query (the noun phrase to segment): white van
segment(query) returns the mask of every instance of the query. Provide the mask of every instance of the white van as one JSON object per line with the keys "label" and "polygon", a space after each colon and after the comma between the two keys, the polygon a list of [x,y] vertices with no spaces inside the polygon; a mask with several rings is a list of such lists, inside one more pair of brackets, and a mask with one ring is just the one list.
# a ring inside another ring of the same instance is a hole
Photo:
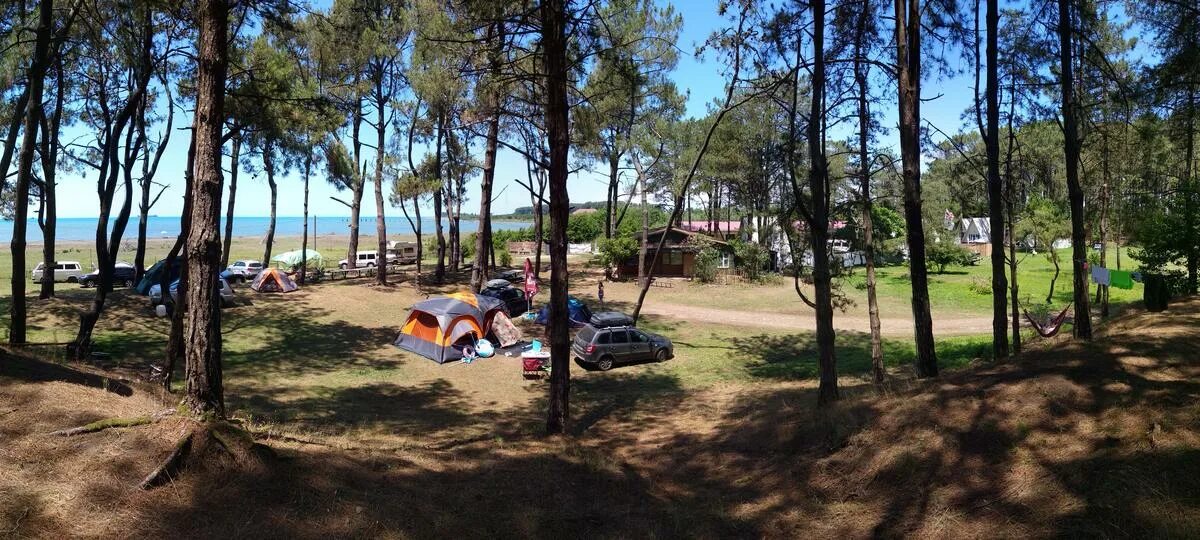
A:
{"label": "white van", "polygon": [[[361,250],[357,252],[356,268],[375,267],[377,263],[378,254],[376,250]],[[338,262],[338,267],[344,270],[349,268],[348,262],[345,258]]]}
{"label": "white van", "polygon": [[[78,261],[61,261],[55,263],[51,279],[56,282],[62,282],[75,283],[86,273]],[[45,273],[44,263],[39,262],[33,270],[31,274],[33,282],[37,283],[41,282]]]}

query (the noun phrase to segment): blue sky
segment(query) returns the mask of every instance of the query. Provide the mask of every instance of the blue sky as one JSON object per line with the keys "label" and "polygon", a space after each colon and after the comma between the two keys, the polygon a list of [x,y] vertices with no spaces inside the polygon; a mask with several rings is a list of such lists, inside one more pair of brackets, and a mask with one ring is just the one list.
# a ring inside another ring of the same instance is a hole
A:
{"label": "blue sky", "polygon": [[[716,0],[682,0],[675,3],[685,22],[679,40],[680,62],[672,77],[680,90],[688,94],[688,116],[703,116],[707,106],[722,95],[724,80],[715,58],[693,58],[692,53],[711,33],[726,23],[716,13]],[[940,96],[922,104],[923,117],[948,133],[957,132],[961,125],[960,114],[971,102],[970,80],[964,76],[947,80],[926,80],[923,87],[924,99]],[[178,130],[174,133],[159,169],[157,180],[171,185],[151,212],[161,216],[177,216],[182,210],[183,176],[187,144],[187,131]],[[93,217],[99,212],[95,189],[95,172],[88,169],[86,177],[75,173],[59,173],[59,216],[64,217]],[[517,207],[530,205],[527,191],[514,182],[515,178],[526,179],[524,159],[512,152],[503,150],[498,155],[495,190],[499,195],[493,208],[495,213],[506,213]],[[255,177],[244,171],[239,176],[235,215],[248,216],[268,215],[269,190],[262,175]],[[329,197],[340,196],[320,174],[315,174],[310,184],[310,215],[329,216],[348,216],[348,209]],[[575,202],[604,200],[606,179],[602,175],[583,171],[569,179],[570,199]],[[278,214],[282,216],[302,216],[302,178],[295,174],[279,180]],[[895,145],[895,104],[889,100],[884,111],[884,126],[889,126],[888,132],[878,134],[883,145]],[[476,212],[478,208],[478,181],[468,187],[469,199],[464,204],[464,212]],[[364,196],[364,215],[374,215],[371,195]],[[190,124],[190,118],[176,117],[176,126]],[[388,215],[399,214],[399,209],[388,207]],[[75,130],[66,131],[67,139],[78,134]]]}

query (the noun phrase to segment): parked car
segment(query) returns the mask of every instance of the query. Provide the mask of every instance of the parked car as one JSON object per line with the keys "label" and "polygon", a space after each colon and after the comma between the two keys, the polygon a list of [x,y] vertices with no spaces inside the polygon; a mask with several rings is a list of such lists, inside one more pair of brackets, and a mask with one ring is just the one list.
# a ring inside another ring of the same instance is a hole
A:
{"label": "parked car", "polygon": [[631,326],[624,326],[600,328],[587,323],[576,335],[572,344],[572,355],[582,363],[594,366],[600,370],[607,371],[617,364],[651,360],[661,362],[673,358],[673,344],[666,337],[646,332]]}
{"label": "parked car", "polygon": [[[152,306],[156,306],[164,303],[173,305],[178,300],[178,289],[179,281],[178,279],[170,284],[169,289],[170,294],[169,298],[164,299],[160,285],[156,284],[151,287],[149,291],[149,298]],[[235,299],[234,292],[227,281],[223,278],[218,277],[218,283],[217,290],[219,294],[222,307],[227,307],[233,304]]]}
{"label": "parked car", "polygon": [[[136,269],[132,264],[117,262],[114,267],[113,281],[112,282],[114,287],[120,287],[131,288],[135,286]],[[98,286],[99,282],[99,270],[95,270],[78,278],[79,285],[85,288]]]}
{"label": "parked car", "polygon": [[222,277],[238,282],[244,282],[254,279],[264,268],[263,263],[256,260],[239,260],[234,262],[227,267],[226,271],[222,273]]}
{"label": "parked car", "polygon": [[480,295],[487,296],[501,300],[504,304],[505,313],[511,317],[515,317],[525,313],[529,310],[529,303],[523,291],[506,284],[502,287],[488,287],[481,290]]}
{"label": "parked car", "polygon": [[[356,252],[356,268],[369,268],[377,266],[379,261],[378,252],[375,250],[361,250]],[[338,264],[339,268],[344,270],[349,268],[347,259],[341,259]]]}
{"label": "parked car", "polygon": [[[55,263],[52,273],[51,279],[56,282],[60,282],[75,283],[85,274],[79,261],[60,261]],[[33,282],[37,283],[41,282],[45,273],[44,263],[39,262],[32,271],[31,276]]]}

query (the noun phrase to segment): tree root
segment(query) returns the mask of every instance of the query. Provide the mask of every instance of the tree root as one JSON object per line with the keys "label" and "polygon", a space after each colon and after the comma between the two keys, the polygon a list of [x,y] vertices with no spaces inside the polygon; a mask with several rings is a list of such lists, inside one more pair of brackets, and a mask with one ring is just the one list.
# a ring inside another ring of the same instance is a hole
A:
{"label": "tree root", "polygon": [[177,442],[173,450],[164,461],[153,471],[143,479],[138,488],[146,490],[166,483],[174,479],[179,474],[192,447],[195,431],[191,431]]}
{"label": "tree root", "polygon": [[255,442],[249,433],[238,427],[223,421],[197,422],[176,444],[173,450],[159,466],[142,480],[138,487],[144,491],[171,482],[180,476],[185,469],[192,468],[202,469],[209,465],[224,466],[250,470],[260,469],[276,459],[275,453],[270,447]]}
{"label": "tree root", "polygon": [[67,437],[72,436],[97,432],[112,428],[116,428],[131,427],[155,423],[174,414],[175,409],[165,409],[153,415],[129,418],[123,418],[119,417],[100,420],[82,426],[50,432],[50,435]]}

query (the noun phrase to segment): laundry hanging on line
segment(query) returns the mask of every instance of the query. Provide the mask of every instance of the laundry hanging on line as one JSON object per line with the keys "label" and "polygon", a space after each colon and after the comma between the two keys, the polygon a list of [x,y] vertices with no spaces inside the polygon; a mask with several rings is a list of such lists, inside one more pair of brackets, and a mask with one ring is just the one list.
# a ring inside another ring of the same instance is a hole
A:
{"label": "laundry hanging on line", "polygon": [[1109,270],[1111,286],[1121,289],[1133,289],[1133,281],[1131,272],[1118,270]]}

